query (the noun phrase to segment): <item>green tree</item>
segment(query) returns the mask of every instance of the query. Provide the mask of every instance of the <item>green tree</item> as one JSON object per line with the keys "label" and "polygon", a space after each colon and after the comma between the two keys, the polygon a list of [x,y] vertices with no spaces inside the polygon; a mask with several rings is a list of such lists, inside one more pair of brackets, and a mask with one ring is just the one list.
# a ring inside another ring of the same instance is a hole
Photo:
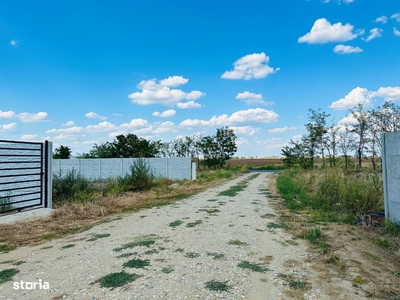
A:
{"label": "green tree", "polygon": [[60,145],[58,148],[56,148],[53,154],[53,159],[69,159],[71,156],[71,149],[67,146]]}
{"label": "green tree", "polygon": [[233,131],[227,127],[223,127],[218,129],[215,135],[211,136],[205,136],[200,139],[199,144],[204,160],[204,165],[210,168],[214,168],[223,167],[226,161],[230,159],[237,151],[236,140],[236,136]]}

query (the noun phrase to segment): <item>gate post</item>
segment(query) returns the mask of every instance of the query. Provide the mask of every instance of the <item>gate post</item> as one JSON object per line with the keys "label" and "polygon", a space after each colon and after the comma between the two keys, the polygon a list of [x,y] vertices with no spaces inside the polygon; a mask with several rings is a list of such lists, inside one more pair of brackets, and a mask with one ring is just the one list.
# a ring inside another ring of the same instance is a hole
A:
{"label": "gate post", "polygon": [[45,158],[45,179],[44,177],[45,185],[45,191],[44,208],[52,208],[52,179],[53,175],[52,170],[52,159],[53,161],[52,145],[53,143],[46,140],[44,144]]}

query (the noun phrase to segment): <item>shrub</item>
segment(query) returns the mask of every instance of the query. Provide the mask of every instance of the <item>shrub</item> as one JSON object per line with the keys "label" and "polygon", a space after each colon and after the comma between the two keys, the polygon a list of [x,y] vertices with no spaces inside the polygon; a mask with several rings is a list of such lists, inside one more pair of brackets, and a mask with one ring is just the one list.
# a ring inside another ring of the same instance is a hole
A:
{"label": "shrub", "polygon": [[149,190],[152,188],[155,177],[150,167],[143,158],[137,158],[133,163],[130,168],[131,173],[124,176],[125,177],[120,177],[119,180],[120,183],[123,187],[125,191],[136,191],[134,192],[141,191]]}
{"label": "shrub", "polygon": [[88,181],[74,169],[70,170],[63,177],[61,172],[53,175],[53,187],[52,185],[53,202],[65,200],[73,200],[79,193],[89,191],[88,185],[89,187]]}

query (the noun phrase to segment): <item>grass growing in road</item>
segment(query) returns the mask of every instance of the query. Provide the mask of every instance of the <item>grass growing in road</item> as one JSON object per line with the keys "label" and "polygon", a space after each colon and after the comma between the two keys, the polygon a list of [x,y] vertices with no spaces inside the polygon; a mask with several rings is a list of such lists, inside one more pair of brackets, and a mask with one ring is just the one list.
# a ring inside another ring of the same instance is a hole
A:
{"label": "grass growing in road", "polygon": [[101,287],[114,289],[114,288],[122,286],[128,283],[132,282],[142,276],[135,274],[130,274],[123,271],[121,272],[115,273],[111,273],[102,277],[94,282],[95,283],[99,283]]}
{"label": "grass growing in road", "polygon": [[244,246],[250,245],[244,242],[242,242],[238,240],[232,240],[228,242],[229,245]]}
{"label": "grass growing in road", "polygon": [[96,234],[91,238],[86,241],[94,241],[98,239],[105,238],[110,236],[110,234]]}
{"label": "grass growing in road", "polygon": [[169,223],[169,226],[172,227],[176,227],[182,224],[183,222],[180,220],[179,220]]}
{"label": "grass growing in road", "polygon": [[0,284],[4,283],[8,281],[12,281],[14,275],[18,274],[19,272],[19,270],[18,270],[14,268],[10,269],[6,269],[2,271],[0,271]]}
{"label": "grass growing in road", "polygon": [[2,245],[0,245],[0,253],[8,253],[8,252],[13,250],[17,248],[16,246]]}
{"label": "grass growing in road", "polygon": [[249,269],[255,272],[266,273],[264,272],[270,271],[269,269],[261,266],[260,265],[251,263],[247,261],[243,261],[237,265],[238,267],[243,268]]}
{"label": "grass growing in road", "polygon": [[135,241],[125,244],[120,247],[114,248],[113,251],[118,252],[122,251],[123,250],[132,248],[140,246],[150,247],[150,245],[153,245],[158,237],[153,235],[148,235],[144,236],[141,236],[136,238]]}
{"label": "grass growing in road", "polygon": [[230,288],[226,283],[227,282],[223,282],[211,280],[211,281],[206,282],[205,285],[206,288],[211,291],[215,291],[220,292],[224,291],[228,292]]}
{"label": "grass growing in road", "polygon": [[168,274],[174,271],[175,270],[171,267],[164,267],[161,271],[166,274]]}
{"label": "grass growing in road", "polygon": [[200,255],[199,253],[191,252],[187,252],[185,255],[185,257],[190,258],[195,258],[200,256]]}
{"label": "grass growing in road", "polygon": [[75,244],[68,244],[63,246],[62,245],[61,249],[66,249],[71,248],[75,246]]}
{"label": "grass growing in road", "polygon": [[186,227],[190,227],[188,228],[193,227],[194,227],[200,224],[202,224],[202,221],[201,220],[197,220],[194,222],[187,223]]}
{"label": "grass growing in road", "polygon": [[143,268],[150,265],[150,261],[148,260],[135,259],[131,259],[123,264],[124,267],[133,268]]}

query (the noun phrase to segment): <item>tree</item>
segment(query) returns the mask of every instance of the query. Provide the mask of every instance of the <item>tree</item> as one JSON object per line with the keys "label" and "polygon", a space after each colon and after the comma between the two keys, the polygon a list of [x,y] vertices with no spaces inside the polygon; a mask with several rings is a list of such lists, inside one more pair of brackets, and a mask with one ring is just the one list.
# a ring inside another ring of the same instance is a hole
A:
{"label": "tree", "polygon": [[236,136],[232,129],[228,129],[228,127],[224,127],[217,129],[216,135],[210,136],[203,136],[199,142],[199,145],[204,159],[204,163],[207,167],[212,168],[223,167],[226,161],[230,159],[237,151],[236,140]]}
{"label": "tree", "polygon": [[55,149],[53,156],[53,159],[69,159],[71,156],[71,149],[67,146],[60,145],[59,147]]}

